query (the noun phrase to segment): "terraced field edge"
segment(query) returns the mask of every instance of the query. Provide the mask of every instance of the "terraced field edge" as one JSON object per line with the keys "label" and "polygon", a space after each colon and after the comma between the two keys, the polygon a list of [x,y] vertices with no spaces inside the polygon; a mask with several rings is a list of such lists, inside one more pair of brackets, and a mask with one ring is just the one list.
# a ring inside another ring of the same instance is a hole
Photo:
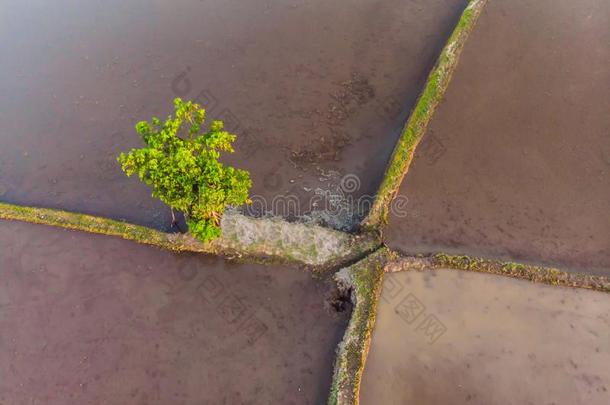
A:
{"label": "terraced field edge", "polygon": [[488,0],[471,0],[463,12],[454,30],[427,79],[425,86],[412,111],[395,148],[374,202],[368,215],[361,225],[367,229],[380,229],[386,224],[389,207],[410,165],[416,148],[425,133],[429,123],[449,84],[453,73],[458,63],[461,52],[468,37]]}
{"label": "terraced field edge", "polygon": [[242,258],[263,261],[291,262],[314,267],[319,270],[341,265],[357,260],[379,247],[381,243],[378,236],[374,234],[353,235],[311,224],[291,223],[278,219],[262,219],[249,217],[233,212],[226,212],[221,221],[222,236],[210,243],[204,244],[188,234],[168,233],[137,225],[102,217],[53,209],[31,207],[9,204],[0,202],[0,219],[22,221],[117,237],[175,251],[186,251],[221,255],[233,258]]}
{"label": "terraced field edge", "polygon": [[338,347],[335,361],[332,386],[328,402],[329,405],[355,405],[359,403],[359,394],[361,381],[369,348],[376,317],[377,306],[381,290],[385,264],[395,256],[387,248],[383,247],[352,266],[343,269],[335,274],[335,280],[342,291],[350,294],[353,307],[352,315],[344,336]]}
{"label": "terraced field edge", "polygon": [[438,253],[428,256],[416,256],[404,257],[386,266],[386,271],[390,272],[406,270],[449,269],[478,272],[510,277],[556,286],[590,289],[606,293],[610,292],[610,281],[608,277],[566,271],[555,268],[538,266],[463,255],[451,255],[443,253]]}

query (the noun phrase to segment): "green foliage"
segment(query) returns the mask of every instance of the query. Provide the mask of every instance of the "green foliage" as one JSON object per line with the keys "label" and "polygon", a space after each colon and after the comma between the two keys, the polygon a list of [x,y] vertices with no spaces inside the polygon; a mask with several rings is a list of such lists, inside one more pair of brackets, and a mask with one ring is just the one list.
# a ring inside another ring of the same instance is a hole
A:
{"label": "green foliage", "polygon": [[144,121],[138,122],[135,128],[146,146],[139,149],[133,149],[127,154],[121,153],[118,158],[124,172],[129,176],[137,173],[140,179],[152,188],[152,195],[185,215],[189,230],[193,235],[205,243],[220,236],[220,220],[227,206],[249,203],[249,190],[252,184],[249,173],[223,164],[219,161],[221,152],[234,153],[232,144],[237,137],[223,129],[223,121],[213,121],[208,132],[202,132],[205,116],[205,110],[191,101],[185,102],[177,97],[174,101],[175,116],[170,116],[163,122],[154,116],[150,122]]}

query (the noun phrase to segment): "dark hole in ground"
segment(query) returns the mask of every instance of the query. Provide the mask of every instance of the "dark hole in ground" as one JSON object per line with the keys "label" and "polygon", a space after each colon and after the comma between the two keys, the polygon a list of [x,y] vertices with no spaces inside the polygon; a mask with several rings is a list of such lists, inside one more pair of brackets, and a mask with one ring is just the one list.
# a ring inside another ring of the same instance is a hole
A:
{"label": "dark hole in ground", "polygon": [[334,286],[328,294],[327,298],[326,303],[329,309],[337,313],[351,313],[353,306],[351,299],[351,294],[352,290],[350,287],[349,289],[341,288],[338,286]]}

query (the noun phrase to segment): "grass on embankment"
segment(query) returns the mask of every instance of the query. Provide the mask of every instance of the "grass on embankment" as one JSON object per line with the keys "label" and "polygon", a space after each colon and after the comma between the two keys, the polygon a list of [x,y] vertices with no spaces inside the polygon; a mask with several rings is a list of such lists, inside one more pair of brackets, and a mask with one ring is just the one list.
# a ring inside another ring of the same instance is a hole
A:
{"label": "grass on embankment", "polygon": [[9,204],[0,202],[0,219],[15,220],[76,230],[99,234],[114,236],[144,244],[152,245],[176,251],[199,251],[207,253],[215,253],[213,246],[188,246],[180,235],[169,234],[145,227],[101,217],[52,209],[29,207]]}
{"label": "grass on embankment", "polygon": [[386,271],[391,272],[399,271],[418,270],[451,269],[484,273],[521,279],[533,282],[557,286],[589,289],[604,292],[610,292],[610,281],[608,277],[566,271],[555,268],[518,263],[463,255],[451,255],[443,253],[437,253],[429,256],[407,256],[388,264]]}
{"label": "grass on embankment", "polygon": [[591,275],[573,272],[568,272],[554,268],[529,265],[525,264],[458,255],[450,255],[439,253],[431,257],[432,265],[436,268],[447,268],[493,274],[528,280],[529,281],[557,286],[583,288],[595,290],[603,292],[610,292],[610,281],[607,277]]}
{"label": "grass on embankment", "polygon": [[221,255],[263,261],[292,262],[315,267],[319,271],[355,260],[376,249],[381,243],[377,236],[372,234],[353,235],[314,225],[295,223],[271,219],[258,219],[227,211],[221,220],[222,236],[209,243],[202,243],[189,234],[167,233],[141,226],[95,216],[52,209],[19,206],[0,202],[0,219],[16,220],[117,237],[176,251],[186,251]]}
{"label": "grass on embankment", "polygon": [[461,16],[460,20],[442,51],[435,66],[429,75],[423,91],[419,97],[395,148],[373,205],[367,217],[363,222],[364,227],[371,229],[378,229],[386,225],[389,207],[410,165],[416,148],[426,130],[435,110],[442,99],[449,84],[453,72],[457,65],[461,51],[469,34],[472,30],[485,5],[488,0],[471,0]]}
{"label": "grass on embankment", "polygon": [[335,362],[332,386],[328,402],[329,405],[350,405],[359,403],[359,391],[366,360],[369,349],[376,317],[377,307],[382,285],[385,264],[394,257],[393,253],[383,247],[359,262],[336,273],[335,278],[340,290],[350,293],[353,306],[351,318],[343,338],[339,345]]}

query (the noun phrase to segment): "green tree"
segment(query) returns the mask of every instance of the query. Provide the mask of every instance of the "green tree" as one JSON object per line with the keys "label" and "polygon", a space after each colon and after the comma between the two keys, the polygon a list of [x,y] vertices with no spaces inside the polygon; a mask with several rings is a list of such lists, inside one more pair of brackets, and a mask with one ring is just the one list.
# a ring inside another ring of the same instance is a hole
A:
{"label": "green tree", "polygon": [[208,131],[202,132],[206,111],[198,104],[176,98],[174,101],[175,115],[167,118],[163,123],[154,116],[150,122],[144,121],[138,122],[135,127],[146,146],[119,155],[118,160],[127,176],[137,173],[141,181],[152,187],[152,196],[160,199],[172,209],[172,218],[174,209],[183,212],[190,232],[201,241],[207,242],[221,235],[220,220],[227,206],[250,203],[249,190],[252,184],[249,172],[222,164],[219,160],[221,152],[234,153],[232,144],[237,137],[224,130],[222,121],[213,121]]}

